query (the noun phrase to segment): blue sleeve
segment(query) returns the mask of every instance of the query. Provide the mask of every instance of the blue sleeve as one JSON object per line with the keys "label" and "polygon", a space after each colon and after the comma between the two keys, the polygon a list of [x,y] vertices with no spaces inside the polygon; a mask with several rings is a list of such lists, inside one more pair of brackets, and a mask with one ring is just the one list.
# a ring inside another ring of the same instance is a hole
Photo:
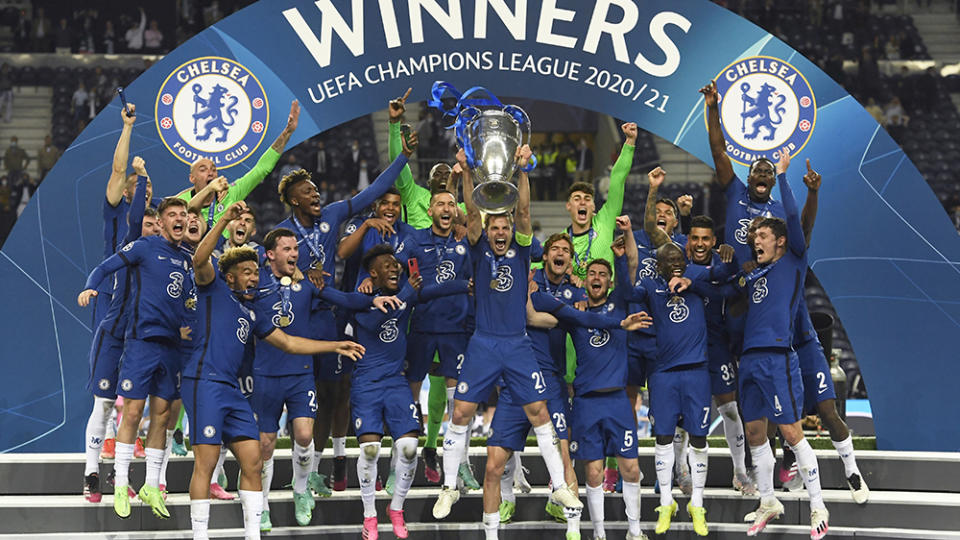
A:
{"label": "blue sleeve", "polygon": [[543,249],[542,245],[539,240],[534,236],[531,241],[530,252],[531,262],[541,262],[543,257]]}
{"label": "blue sleeve", "polygon": [[[370,229],[365,233],[358,255],[362,258],[367,251],[379,243],[380,235],[378,231],[374,229]],[[368,272],[361,264],[358,268],[358,272],[356,282],[353,286],[354,290],[364,280],[370,276]]]}
{"label": "blue sleeve", "polygon": [[393,186],[400,173],[407,164],[408,158],[402,152],[391,164],[387,169],[382,172],[372,184],[349,200],[349,214],[353,214],[369,206],[377,199],[386,193],[389,188]]}
{"label": "blue sleeve", "polygon": [[803,257],[806,251],[806,244],[800,218],[800,212],[793,194],[786,177],[786,173],[782,173],[777,176],[777,181],[780,187],[781,198],[786,216],[788,247],[797,257]]}
{"label": "blue sleeve", "polygon": [[626,302],[638,301],[631,276],[629,276],[629,270],[626,256],[615,257],[614,270],[616,278],[616,285],[613,293],[623,298]]}
{"label": "blue sleeve", "polygon": [[338,290],[332,286],[325,286],[318,296],[325,301],[351,311],[358,311],[363,310],[371,306],[373,298],[364,294],[356,293],[346,293]]}
{"label": "blue sleeve", "polygon": [[417,291],[408,284],[404,284],[403,288],[399,292],[396,296],[399,300],[407,305],[400,310],[390,309],[385,313],[377,309],[369,309],[356,313],[355,318],[362,327],[369,328],[376,328],[392,317],[399,317],[403,309],[410,309],[416,301]]}
{"label": "blue sleeve", "polygon": [[727,198],[727,202],[728,212],[730,206],[736,206],[738,203],[738,199],[742,197],[746,189],[746,185],[742,182],[735,173],[725,191],[725,194]]}
{"label": "blue sleeve", "polygon": [[465,294],[469,292],[469,282],[466,280],[451,280],[441,283],[423,287],[416,298],[418,302],[427,302],[435,298],[459,294]]}
{"label": "blue sleeve", "polygon": [[127,234],[125,238],[125,243],[131,242],[139,238],[142,232],[142,224],[147,203],[146,198],[146,188],[147,176],[138,176],[136,187],[128,212],[127,216],[129,227]]}
{"label": "blue sleeve", "polygon": [[725,281],[730,279],[730,278],[738,273],[739,268],[734,259],[734,262],[728,263],[722,263],[709,266],[709,279],[712,281]]}
{"label": "blue sleeve", "polygon": [[98,266],[93,269],[87,279],[84,290],[91,289],[96,290],[100,283],[109,275],[115,272],[124,266],[129,265],[128,261],[120,251],[101,262]]}
{"label": "blue sleeve", "polygon": [[620,320],[602,314],[586,311],[582,312],[558,300],[549,294],[539,291],[531,294],[531,301],[535,310],[548,313],[554,316],[565,326],[577,326],[589,328],[614,329],[620,328]]}

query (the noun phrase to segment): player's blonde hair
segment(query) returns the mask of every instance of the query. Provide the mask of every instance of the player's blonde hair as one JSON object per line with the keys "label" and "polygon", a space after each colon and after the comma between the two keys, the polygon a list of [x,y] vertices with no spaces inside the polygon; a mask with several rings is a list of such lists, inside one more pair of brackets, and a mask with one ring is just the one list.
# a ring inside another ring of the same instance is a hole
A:
{"label": "player's blonde hair", "polygon": [[227,249],[221,256],[218,261],[218,268],[222,274],[227,274],[235,265],[248,261],[253,261],[259,264],[259,256],[256,250],[248,246],[241,246]]}
{"label": "player's blonde hair", "polygon": [[278,187],[278,191],[281,201],[290,206],[290,203],[287,195],[290,188],[303,181],[309,181],[313,178],[310,173],[304,169],[301,168],[290,173],[284,176],[281,180]]}

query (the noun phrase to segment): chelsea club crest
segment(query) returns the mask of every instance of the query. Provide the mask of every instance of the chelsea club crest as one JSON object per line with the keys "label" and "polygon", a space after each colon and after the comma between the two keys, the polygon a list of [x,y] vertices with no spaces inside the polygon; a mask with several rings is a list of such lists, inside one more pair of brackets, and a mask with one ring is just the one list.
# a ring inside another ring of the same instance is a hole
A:
{"label": "chelsea club crest", "polygon": [[816,101],[810,85],[803,75],[790,64],[777,58],[761,56],[742,59],[728,66],[717,75],[716,84],[719,97],[719,110],[729,158],[745,166],[762,157],[777,162],[781,148],[789,148],[791,156],[798,154],[809,140],[814,128],[816,119]]}
{"label": "chelsea club crest", "polygon": [[239,163],[254,153],[266,134],[268,124],[269,110],[264,89],[256,77],[245,67],[231,59],[218,57],[201,57],[182,64],[169,75],[158,92],[155,108],[156,125],[161,139],[170,152],[185,163],[191,164],[200,158],[209,158],[221,170]]}

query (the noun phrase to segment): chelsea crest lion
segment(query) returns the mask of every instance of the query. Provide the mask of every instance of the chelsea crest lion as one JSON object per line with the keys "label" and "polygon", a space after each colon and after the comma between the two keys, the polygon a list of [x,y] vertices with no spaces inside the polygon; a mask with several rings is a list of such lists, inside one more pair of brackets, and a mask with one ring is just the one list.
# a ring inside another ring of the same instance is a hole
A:
{"label": "chelsea crest lion", "polygon": [[759,158],[766,158],[776,162],[781,148],[789,148],[791,156],[797,154],[809,140],[814,128],[816,119],[816,101],[810,84],[800,72],[790,64],[777,58],[762,56],[743,58],[727,66],[716,76],[716,86],[719,98],[719,112],[729,157],[738,163],[747,165]]}
{"label": "chelsea crest lion", "polygon": [[155,119],[160,138],[171,153],[185,163],[190,164],[201,158],[209,158],[221,170],[239,163],[254,153],[266,134],[269,116],[268,103],[264,89],[252,72],[234,60],[218,57],[201,57],[182,64],[170,73],[158,91],[155,109]]}

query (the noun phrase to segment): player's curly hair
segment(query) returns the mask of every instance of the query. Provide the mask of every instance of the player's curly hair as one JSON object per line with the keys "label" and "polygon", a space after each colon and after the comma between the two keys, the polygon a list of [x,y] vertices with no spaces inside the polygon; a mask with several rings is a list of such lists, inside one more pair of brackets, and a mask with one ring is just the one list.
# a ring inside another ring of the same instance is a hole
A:
{"label": "player's curly hair", "polygon": [[253,261],[259,264],[259,256],[256,250],[248,246],[230,248],[223,252],[218,261],[218,267],[222,275],[229,272],[238,264],[248,261]]}
{"label": "player's curly hair", "polygon": [[293,186],[303,181],[309,181],[313,178],[310,173],[304,169],[301,168],[290,173],[284,176],[281,180],[278,187],[278,191],[281,201],[290,206],[290,202],[288,198],[288,192]]}
{"label": "player's curly hair", "polygon": [[383,255],[394,255],[394,248],[389,244],[378,244],[373,247],[364,254],[362,258],[362,266],[368,273],[374,261],[379,257]]}

